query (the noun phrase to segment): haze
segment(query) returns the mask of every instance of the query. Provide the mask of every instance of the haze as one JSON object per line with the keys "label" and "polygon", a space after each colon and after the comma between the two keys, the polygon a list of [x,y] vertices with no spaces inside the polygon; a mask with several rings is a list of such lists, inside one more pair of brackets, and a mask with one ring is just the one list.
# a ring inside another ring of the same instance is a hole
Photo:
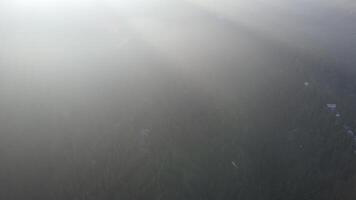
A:
{"label": "haze", "polygon": [[[351,94],[332,92],[341,90],[330,77],[321,73],[339,70],[352,78],[355,72],[356,32],[356,4],[350,0],[299,0],[246,1],[240,0],[86,0],[75,1],[62,0],[0,0],[0,161],[0,199],[208,199],[236,199],[241,195],[245,199],[260,199],[258,188],[246,180],[271,180],[264,176],[260,179],[241,178],[235,170],[228,174],[231,161],[241,160],[252,158],[262,162],[266,159],[276,160],[287,158],[290,154],[275,158],[267,156],[285,151],[273,144],[286,144],[277,133],[294,129],[304,130],[303,134],[315,131],[305,124],[296,124],[306,119],[304,114],[297,115],[291,108],[302,112],[313,109],[313,113],[321,112],[324,101],[338,101]],[[259,177],[258,162],[248,161],[245,168],[257,170],[240,173]],[[297,187],[301,190],[285,189],[283,194],[311,194]],[[264,199],[278,199],[265,189]],[[345,102],[344,111],[352,110],[350,101]],[[211,171],[196,172],[210,165]],[[294,124],[285,128],[283,119]],[[304,90],[306,81],[313,92]],[[191,174],[178,170],[185,168],[192,170]],[[211,173],[212,180],[205,180],[206,173]],[[228,178],[230,188],[223,186]],[[354,116],[350,113],[347,120],[352,121]],[[304,154],[297,158],[306,161]],[[163,171],[169,165],[173,170]],[[194,190],[190,188],[189,184],[196,185]],[[245,169],[243,160],[240,169]],[[178,181],[178,177],[189,177]],[[350,83],[343,75],[343,81]],[[235,175],[240,177],[230,180]],[[280,194],[277,187],[275,194]]]}

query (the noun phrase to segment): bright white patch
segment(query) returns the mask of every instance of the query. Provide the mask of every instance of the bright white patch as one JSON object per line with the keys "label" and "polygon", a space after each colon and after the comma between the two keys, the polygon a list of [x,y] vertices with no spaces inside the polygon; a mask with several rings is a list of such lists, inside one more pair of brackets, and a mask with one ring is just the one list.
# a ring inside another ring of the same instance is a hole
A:
{"label": "bright white patch", "polygon": [[237,168],[238,168],[238,163],[237,163],[234,161],[231,162],[234,167]]}
{"label": "bright white patch", "polygon": [[13,4],[15,5],[29,7],[50,7],[63,4],[70,5],[74,5],[79,6],[84,5],[87,3],[92,2],[92,0],[74,0],[76,1],[70,0],[13,0]]}
{"label": "bright white patch", "polygon": [[336,109],[336,104],[327,104],[327,107],[331,109]]}

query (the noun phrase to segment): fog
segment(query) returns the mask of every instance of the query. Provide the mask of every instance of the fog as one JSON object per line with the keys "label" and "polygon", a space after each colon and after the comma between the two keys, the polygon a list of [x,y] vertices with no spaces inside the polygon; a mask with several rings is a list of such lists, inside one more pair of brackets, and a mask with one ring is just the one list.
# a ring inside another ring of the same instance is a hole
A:
{"label": "fog", "polygon": [[[194,192],[180,188],[174,191],[174,181],[156,178],[158,186],[151,189],[138,189],[148,184],[154,170],[160,171],[160,164],[169,159],[179,162],[186,162],[198,152],[202,152],[196,157],[209,156],[197,166],[188,164],[192,169],[198,166],[210,166],[226,158],[227,166],[231,166],[231,156],[235,159],[256,156],[266,158],[265,154],[257,154],[253,148],[262,144],[255,141],[282,143],[277,133],[285,120],[296,121],[297,116],[288,114],[292,106],[302,113],[298,106],[307,104],[311,107],[304,110],[321,110],[318,106],[312,107],[311,99],[338,101],[337,93],[329,92],[338,86],[328,85],[329,76],[320,74],[318,70],[335,71],[352,76],[354,72],[356,45],[356,5],[353,1],[291,0],[254,1],[232,0],[102,0],[82,0],[78,1],[60,0],[1,0],[0,5],[0,161],[0,199],[144,199],[138,191],[150,191],[146,199],[230,199],[237,198],[235,193],[217,196],[219,188],[202,184]],[[304,98],[301,89],[307,80],[314,90]],[[248,193],[238,190],[250,199],[258,199],[256,192]],[[218,147],[228,154],[215,154],[208,149]],[[257,191],[255,187],[244,182],[241,187]],[[129,181],[139,185],[123,186],[122,179]],[[218,167],[210,172],[219,174],[225,172]],[[256,168],[259,164],[250,162],[246,168]],[[299,129],[314,131],[299,124]],[[266,149],[277,148],[268,142]],[[165,175],[156,175],[167,177],[177,172],[169,172]],[[210,190],[212,194],[198,196]],[[257,176],[258,170],[249,173]],[[240,185],[230,180],[230,185]],[[264,199],[277,199],[270,196]]]}

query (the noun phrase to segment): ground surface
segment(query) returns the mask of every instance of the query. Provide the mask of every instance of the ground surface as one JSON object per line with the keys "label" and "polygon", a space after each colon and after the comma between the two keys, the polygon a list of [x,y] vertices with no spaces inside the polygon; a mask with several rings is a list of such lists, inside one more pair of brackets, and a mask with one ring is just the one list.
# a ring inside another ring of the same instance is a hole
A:
{"label": "ground surface", "polygon": [[[111,5],[88,6],[79,11],[59,9],[56,14],[45,19],[39,9],[29,8],[16,12],[3,6],[0,36],[3,43],[0,54],[0,199],[47,199],[99,199],[147,200],[154,199],[181,200],[238,199],[260,200],[297,199],[355,199],[355,157],[352,138],[346,135],[343,125],[347,124],[353,130],[356,126],[356,100],[355,57],[356,39],[354,6],[350,3],[292,1],[285,3],[276,0],[267,5],[257,1],[240,5],[228,0],[218,5],[212,1],[168,1],[158,7],[147,7],[125,12]],[[337,117],[325,105],[335,103],[341,116]]]}

